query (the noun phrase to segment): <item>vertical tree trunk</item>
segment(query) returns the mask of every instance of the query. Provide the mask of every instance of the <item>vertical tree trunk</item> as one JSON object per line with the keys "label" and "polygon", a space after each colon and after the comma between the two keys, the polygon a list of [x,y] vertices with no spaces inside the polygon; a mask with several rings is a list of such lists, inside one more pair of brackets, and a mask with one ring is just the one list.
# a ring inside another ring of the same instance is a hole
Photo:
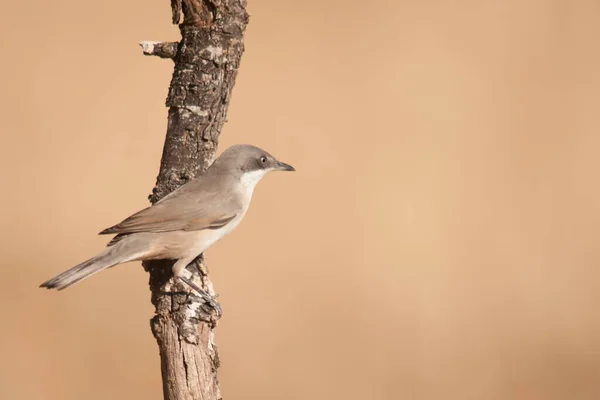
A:
{"label": "vertical tree trunk", "polygon": [[[228,106],[243,51],[243,36],[249,17],[246,11],[246,0],[171,0],[174,24],[179,24],[182,38],[179,43],[141,42],[144,54],[173,59],[175,66],[166,104],[169,108],[168,125],[159,174],[150,201],[154,203],[207,168],[213,160],[221,129],[225,121]],[[171,278],[171,261],[144,262],[144,266],[150,275],[150,287],[157,314],[151,319],[151,327],[160,351],[164,398],[168,400],[221,400],[217,373],[219,362],[217,349],[214,343],[213,330],[220,315],[220,306],[212,300],[199,297],[186,286]],[[194,282],[211,295],[215,294],[200,255],[194,264]]]}

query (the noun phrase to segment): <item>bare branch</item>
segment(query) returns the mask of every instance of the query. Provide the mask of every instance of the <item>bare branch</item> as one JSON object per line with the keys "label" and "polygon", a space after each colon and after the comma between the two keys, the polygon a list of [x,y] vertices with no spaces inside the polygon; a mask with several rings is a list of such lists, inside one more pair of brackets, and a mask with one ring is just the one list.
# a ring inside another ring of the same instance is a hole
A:
{"label": "bare branch", "polygon": [[[182,37],[180,43],[140,42],[145,54],[174,59],[175,66],[166,103],[168,107],[168,126],[157,183],[149,199],[154,203],[207,168],[213,160],[224,122],[244,47],[243,38],[249,16],[246,10],[246,0],[171,0],[174,23],[179,23],[183,12],[183,22],[179,25]],[[156,315],[151,319],[151,329],[160,349],[164,399],[169,400],[220,400],[221,396],[217,373],[219,362],[218,352],[214,342],[213,330],[221,314],[219,305],[214,300],[215,293],[201,255],[187,268],[192,274],[192,281],[210,296],[198,296],[187,287],[172,278],[171,269],[172,262],[167,260],[144,262],[144,267],[150,274],[150,287]]]}
{"label": "bare branch", "polygon": [[179,24],[180,22],[182,10],[182,0],[171,0],[172,18],[172,23],[175,24]]}

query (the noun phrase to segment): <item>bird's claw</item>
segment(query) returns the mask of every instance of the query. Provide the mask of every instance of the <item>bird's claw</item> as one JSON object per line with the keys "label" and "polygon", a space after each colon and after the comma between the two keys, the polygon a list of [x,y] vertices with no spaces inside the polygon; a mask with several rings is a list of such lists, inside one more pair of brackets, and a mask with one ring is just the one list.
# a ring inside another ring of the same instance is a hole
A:
{"label": "bird's claw", "polygon": [[[214,315],[217,320],[222,316],[222,308],[220,304],[215,300],[219,295],[211,296],[210,294],[203,290],[188,278],[181,276],[179,278],[187,285],[194,290],[203,301],[202,310],[208,315]],[[209,322],[214,322],[212,321],[206,321]]]}

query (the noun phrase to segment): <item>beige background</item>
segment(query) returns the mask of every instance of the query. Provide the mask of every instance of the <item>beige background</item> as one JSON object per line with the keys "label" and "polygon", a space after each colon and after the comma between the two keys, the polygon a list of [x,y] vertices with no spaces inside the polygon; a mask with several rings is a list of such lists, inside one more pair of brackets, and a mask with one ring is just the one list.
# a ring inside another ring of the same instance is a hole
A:
{"label": "beige background", "polygon": [[[249,215],[237,231],[206,254],[226,314],[216,332],[222,358],[221,381],[225,399],[579,400],[600,398],[600,246],[599,134],[600,74],[600,3],[592,0],[502,1],[332,1],[250,0],[251,22],[247,34],[247,47],[220,148],[243,141],[259,145],[298,168],[295,174],[272,174],[259,185]],[[0,392],[1,399],[162,399],[158,353],[147,323],[152,314],[145,272],[136,264],[120,266],[59,294],[38,289],[37,284],[99,251],[108,239],[95,233],[145,206],[158,169],[166,123],[164,102],[172,68],[169,61],[142,57],[138,40],[177,40],[179,31],[170,24],[169,1],[35,1],[0,4],[1,77],[0,162],[2,173],[1,243]]]}

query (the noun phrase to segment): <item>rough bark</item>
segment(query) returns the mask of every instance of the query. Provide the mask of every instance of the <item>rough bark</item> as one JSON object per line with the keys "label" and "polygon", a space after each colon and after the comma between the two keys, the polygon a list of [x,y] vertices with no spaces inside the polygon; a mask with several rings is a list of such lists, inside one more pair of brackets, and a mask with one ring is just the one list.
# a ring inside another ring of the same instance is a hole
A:
{"label": "rough bark", "polygon": [[[154,203],[207,168],[213,160],[243,51],[243,35],[249,18],[244,0],[171,0],[173,23],[179,24],[182,38],[179,43],[140,42],[145,54],[174,59],[175,66],[166,104],[169,108],[167,131],[157,183],[149,199]],[[214,340],[213,330],[221,313],[219,304],[209,298],[199,296],[181,282],[173,280],[170,267],[173,261],[144,262],[144,266],[150,275],[150,287],[156,314],[151,320],[151,328],[160,350],[164,397],[168,400],[219,400],[221,396],[217,375],[219,360]],[[215,294],[201,256],[189,268],[193,275],[193,281],[211,296]]]}

